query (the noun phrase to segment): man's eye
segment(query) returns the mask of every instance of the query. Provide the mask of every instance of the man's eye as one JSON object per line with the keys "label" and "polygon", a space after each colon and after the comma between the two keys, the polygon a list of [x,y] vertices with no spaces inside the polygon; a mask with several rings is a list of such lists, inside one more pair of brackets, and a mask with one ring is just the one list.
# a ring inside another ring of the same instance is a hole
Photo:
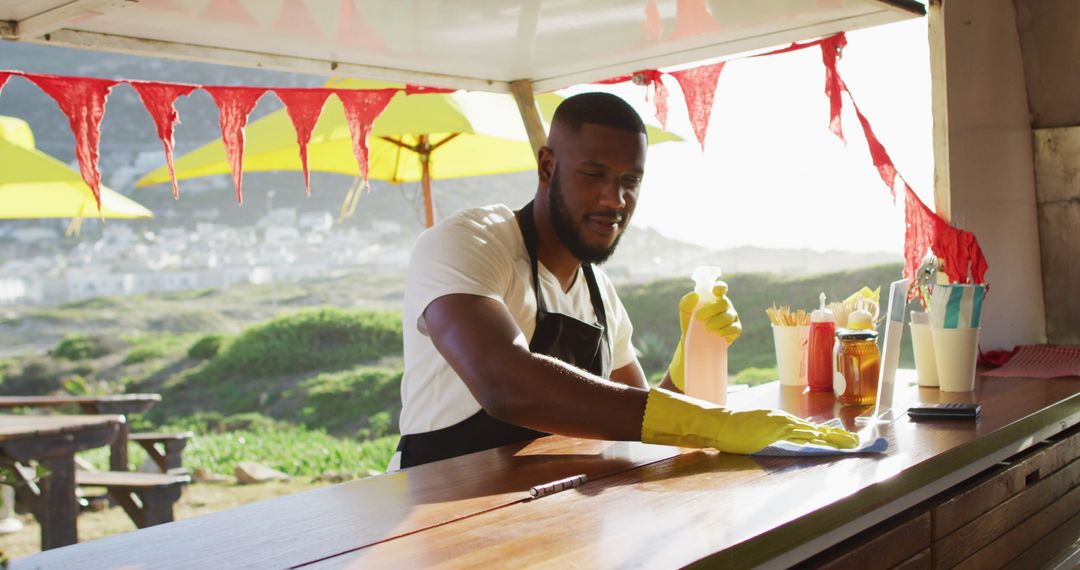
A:
{"label": "man's eye", "polygon": [[627,177],[622,179],[623,187],[632,188],[636,188],[641,185],[642,179],[637,177]]}
{"label": "man's eye", "polygon": [[598,179],[604,177],[604,174],[600,172],[593,172],[588,171],[584,172],[585,176]]}

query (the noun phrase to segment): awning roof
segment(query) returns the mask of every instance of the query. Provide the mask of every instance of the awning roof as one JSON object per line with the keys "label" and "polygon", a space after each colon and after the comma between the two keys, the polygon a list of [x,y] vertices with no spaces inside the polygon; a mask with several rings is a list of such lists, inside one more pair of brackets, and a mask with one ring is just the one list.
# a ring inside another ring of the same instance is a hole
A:
{"label": "awning roof", "polygon": [[509,91],[509,81],[531,79],[535,91],[552,90],[645,69],[668,67],[921,16],[925,6],[910,0],[365,0],[0,0],[0,37],[60,46],[330,75],[343,75],[475,90]]}

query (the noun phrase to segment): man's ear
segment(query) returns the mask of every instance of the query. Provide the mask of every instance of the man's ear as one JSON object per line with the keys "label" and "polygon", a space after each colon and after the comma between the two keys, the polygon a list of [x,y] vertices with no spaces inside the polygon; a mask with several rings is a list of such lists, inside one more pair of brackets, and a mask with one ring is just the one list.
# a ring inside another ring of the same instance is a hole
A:
{"label": "man's ear", "polygon": [[540,183],[545,186],[549,185],[553,175],[555,162],[555,158],[553,150],[547,146],[543,146],[539,148],[537,155],[538,175]]}

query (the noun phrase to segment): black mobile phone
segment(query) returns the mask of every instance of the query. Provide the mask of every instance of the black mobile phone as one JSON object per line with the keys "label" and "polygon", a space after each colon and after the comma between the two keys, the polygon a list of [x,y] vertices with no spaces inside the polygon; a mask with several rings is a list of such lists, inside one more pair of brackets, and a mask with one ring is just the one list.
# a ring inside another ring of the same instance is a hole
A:
{"label": "black mobile phone", "polygon": [[978,403],[918,403],[908,409],[908,415],[912,420],[933,419],[976,419],[982,411]]}

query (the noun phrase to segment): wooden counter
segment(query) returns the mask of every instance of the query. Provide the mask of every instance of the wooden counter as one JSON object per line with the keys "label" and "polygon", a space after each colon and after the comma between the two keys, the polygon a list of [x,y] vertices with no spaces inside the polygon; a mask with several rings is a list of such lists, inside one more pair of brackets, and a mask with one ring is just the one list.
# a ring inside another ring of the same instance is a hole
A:
{"label": "wooden counter", "polygon": [[[913,424],[904,416],[893,423],[872,428],[891,442],[886,454],[823,459],[756,458],[648,445],[591,441],[556,436],[308,492],[49,552],[16,562],[16,567],[66,567],[76,561],[96,567],[147,566],[367,567],[585,565],[589,567],[642,566],[677,567],[701,562],[732,567],[788,567],[835,546],[881,524],[907,524],[891,532],[904,535],[909,527],[930,529],[926,516],[913,512],[1001,462],[1080,422],[1080,378],[1050,380],[979,378],[974,394],[946,394],[907,385],[902,374],[896,393],[896,408],[902,410],[914,401],[977,400],[984,410],[977,422],[955,421]],[[838,408],[829,394],[802,394],[774,383],[731,395],[733,407],[778,406],[821,421],[838,415],[851,427],[855,410]],[[580,473],[587,473],[590,481],[579,488],[529,501],[528,487]],[[1077,459],[1077,447],[1056,447],[1065,463]]]}

